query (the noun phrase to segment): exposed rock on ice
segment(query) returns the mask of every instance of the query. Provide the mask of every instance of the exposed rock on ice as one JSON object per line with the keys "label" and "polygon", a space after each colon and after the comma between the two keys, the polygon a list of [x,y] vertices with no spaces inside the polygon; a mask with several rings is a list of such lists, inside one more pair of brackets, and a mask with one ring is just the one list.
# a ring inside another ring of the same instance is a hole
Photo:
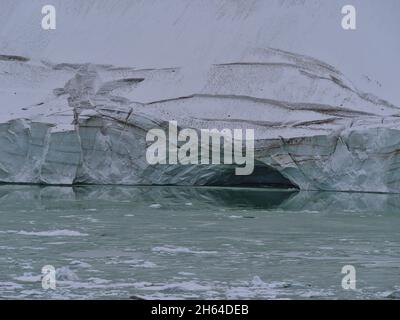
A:
{"label": "exposed rock on ice", "polygon": [[[272,49],[249,50],[241,60],[214,65],[204,68],[175,68],[151,69],[119,68],[109,65],[40,62],[17,56],[0,56],[0,97],[2,104],[0,111],[0,181],[19,183],[69,184],[88,183],[111,184],[153,184],[208,185],[257,184],[295,186],[305,190],[320,190],[400,192],[400,109],[393,105],[372,95],[361,92],[336,69],[316,59]],[[251,128],[255,130],[255,144],[256,170],[251,177],[234,177],[232,166],[218,165],[149,165],[146,160],[146,131],[153,128],[165,128],[170,120],[178,121],[178,126],[198,129],[207,128]]]}

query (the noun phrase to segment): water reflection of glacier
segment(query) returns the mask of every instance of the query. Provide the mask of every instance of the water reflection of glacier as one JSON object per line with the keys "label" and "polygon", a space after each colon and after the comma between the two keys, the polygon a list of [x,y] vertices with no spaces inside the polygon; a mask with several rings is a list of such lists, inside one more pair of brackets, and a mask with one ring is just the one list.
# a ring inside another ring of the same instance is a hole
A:
{"label": "water reflection of glacier", "polygon": [[314,211],[335,213],[346,212],[352,212],[386,213],[390,212],[395,213],[400,210],[400,197],[395,194],[375,193],[303,191],[292,189],[233,188],[207,187],[174,187],[140,186],[131,187],[127,186],[78,186],[70,187],[48,186],[14,185],[0,185],[0,203],[4,208],[8,205],[23,205],[25,202],[35,206],[47,205],[51,206],[62,201],[68,202],[73,205],[77,201],[128,201],[136,208],[147,207],[149,203],[163,204],[164,209],[187,210],[187,206],[182,206],[190,201],[192,209],[215,209],[219,207],[234,209],[273,209],[287,211]]}

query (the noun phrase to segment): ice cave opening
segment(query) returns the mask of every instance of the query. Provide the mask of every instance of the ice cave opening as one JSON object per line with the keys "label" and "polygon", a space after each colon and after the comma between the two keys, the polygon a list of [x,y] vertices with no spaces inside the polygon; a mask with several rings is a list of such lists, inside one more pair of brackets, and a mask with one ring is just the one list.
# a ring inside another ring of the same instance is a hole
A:
{"label": "ice cave opening", "polygon": [[250,175],[235,175],[235,166],[222,166],[223,168],[208,181],[205,185],[214,186],[224,186],[247,187],[262,187],[291,188],[299,189],[298,186],[285,177],[277,170],[265,164],[260,162],[256,162],[255,164],[253,173]]}

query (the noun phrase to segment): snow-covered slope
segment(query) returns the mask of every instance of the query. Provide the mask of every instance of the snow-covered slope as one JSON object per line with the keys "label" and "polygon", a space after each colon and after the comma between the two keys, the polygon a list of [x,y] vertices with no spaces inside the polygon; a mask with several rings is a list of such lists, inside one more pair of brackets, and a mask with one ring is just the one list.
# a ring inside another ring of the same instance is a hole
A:
{"label": "snow-covered slope", "polygon": [[[340,28],[340,5],[318,1],[217,1],[207,5],[199,1],[188,2],[175,1],[173,6],[162,1],[54,1],[57,11],[57,31],[40,30],[40,9],[43,1],[26,2],[1,0],[4,5],[0,20],[0,181],[55,184],[92,183],[115,184],[176,184],[191,185],[252,183],[290,185],[309,190],[400,192],[399,148],[400,144],[400,110],[397,105],[376,97],[375,93],[384,92],[389,86],[373,87],[373,94],[368,94],[341,72],[338,67],[354,64],[350,72],[371,70],[374,74],[382,76],[374,69],[385,70],[384,79],[389,82],[399,66],[391,49],[400,44],[386,34],[388,47],[381,57],[374,57],[374,43],[364,40],[362,30],[356,43],[363,45],[361,53],[343,56],[337,51],[324,54],[324,42],[319,34],[324,28],[337,50],[341,41],[347,37]],[[145,159],[147,130],[159,127],[164,128],[169,120],[177,120],[180,127],[200,128],[251,128],[255,130],[256,170],[251,178],[234,178],[231,166],[195,165],[149,165]],[[305,44],[311,44],[315,58],[283,50],[297,48],[300,53],[307,52]],[[391,18],[396,17],[396,12],[390,11],[384,25],[391,32]],[[360,4],[361,12],[368,12],[376,5],[368,1],[370,7]],[[385,5],[394,10],[399,3],[388,0]],[[336,61],[336,67],[322,61],[321,57]],[[397,92],[389,91],[384,97],[396,97]],[[337,30],[327,28],[334,19]],[[269,49],[270,44],[277,44],[280,49]],[[370,51],[360,66],[365,50]],[[298,30],[305,32],[300,42]],[[378,43],[386,40],[375,36]],[[16,22],[22,13],[20,24]]]}
{"label": "snow-covered slope", "polygon": [[[240,61],[248,49],[271,47],[315,57],[332,65],[343,71],[365,91],[371,92],[400,105],[400,97],[398,86],[400,42],[397,37],[400,27],[400,2],[396,0],[337,0],[333,1],[319,0],[220,0],[214,1],[192,0],[66,0],[0,0],[0,53],[27,56],[36,59],[48,59],[57,62],[108,64],[141,68],[188,66],[192,67],[220,63]],[[353,4],[357,10],[357,31],[346,31],[341,28],[342,5]],[[41,29],[41,7],[48,4],[54,5],[57,13],[57,30],[45,31]]]}

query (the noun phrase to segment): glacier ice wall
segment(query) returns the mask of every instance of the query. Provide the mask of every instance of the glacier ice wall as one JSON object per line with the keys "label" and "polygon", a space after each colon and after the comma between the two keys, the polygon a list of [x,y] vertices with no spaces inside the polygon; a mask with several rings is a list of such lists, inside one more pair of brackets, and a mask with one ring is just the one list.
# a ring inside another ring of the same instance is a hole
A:
{"label": "glacier ice wall", "polygon": [[[94,183],[99,184],[222,185],[248,184],[294,186],[304,190],[400,192],[399,149],[400,144],[397,78],[400,72],[397,54],[400,50],[400,43],[397,39],[399,2],[390,0],[381,3],[354,1],[369,22],[368,26],[353,33],[344,33],[340,26],[341,2],[301,1],[278,0],[262,1],[218,1],[206,6],[200,1],[174,1],[172,6],[162,1],[89,0],[53,1],[58,13],[57,31],[45,32],[40,28],[40,11],[43,1],[2,0],[0,21],[0,182],[21,183],[66,184]],[[233,177],[231,166],[211,166],[149,165],[145,158],[146,147],[145,134],[151,128],[165,128],[170,120],[176,120],[181,128],[250,128],[255,130],[255,144],[256,170],[252,177],[244,178]],[[394,99],[395,105],[376,96]],[[386,14],[372,19],[377,10]],[[351,76],[346,78],[341,71]]]}
{"label": "glacier ice wall", "polygon": [[[101,184],[222,185],[249,183],[295,186],[305,190],[322,190],[400,192],[399,162],[400,128],[399,108],[373,95],[360,92],[335,68],[316,59],[274,49],[250,50],[241,61],[223,63],[197,70],[182,68],[143,69],[115,67],[110,65],[80,64],[23,61],[14,57],[1,61],[0,86],[12,86],[16,97],[34,93],[30,105],[18,107],[19,99],[8,99],[9,104],[2,109],[1,119],[7,119],[0,126],[0,180],[6,182],[57,184],[97,183]],[[232,177],[232,167],[223,165],[149,165],[146,160],[146,132],[153,128],[166,128],[170,120],[176,120],[181,128],[251,128],[255,130],[255,154],[257,169],[252,177],[241,181]],[[40,82],[28,80],[42,78]]]}

